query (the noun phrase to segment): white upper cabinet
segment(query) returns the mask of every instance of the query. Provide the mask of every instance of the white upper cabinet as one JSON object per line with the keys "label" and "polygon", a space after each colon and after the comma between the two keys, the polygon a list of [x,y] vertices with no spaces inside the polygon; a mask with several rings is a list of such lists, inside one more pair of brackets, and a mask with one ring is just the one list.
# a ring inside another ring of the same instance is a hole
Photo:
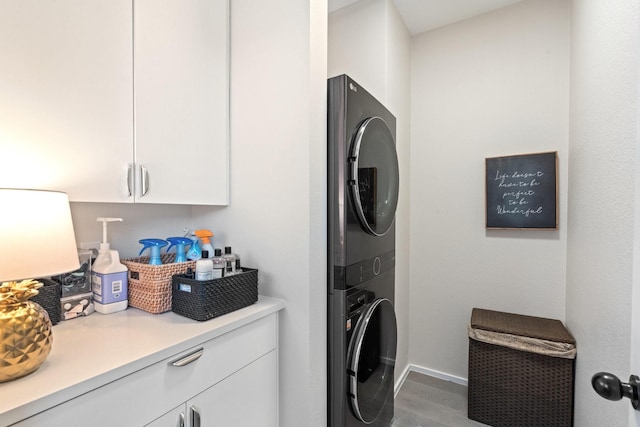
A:
{"label": "white upper cabinet", "polygon": [[17,187],[62,190],[68,192],[72,200],[93,201],[127,201],[127,167],[132,160],[133,144],[133,60],[131,0],[0,0],[0,180],[0,187]]}
{"label": "white upper cabinet", "polygon": [[0,187],[42,188],[67,191],[72,201],[198,204],[225,205],[229,202],[228,155],[228,0],[0,0],[0,57],[3,61],[0,76]]}
{"label": "white upper cabinet", "polygon": [[134,77],[135,109],[135,160],[140,178],[135,197],[137,202],[156,203],[208,204],[225,205],[228,201],[228,0],[134,0]]}

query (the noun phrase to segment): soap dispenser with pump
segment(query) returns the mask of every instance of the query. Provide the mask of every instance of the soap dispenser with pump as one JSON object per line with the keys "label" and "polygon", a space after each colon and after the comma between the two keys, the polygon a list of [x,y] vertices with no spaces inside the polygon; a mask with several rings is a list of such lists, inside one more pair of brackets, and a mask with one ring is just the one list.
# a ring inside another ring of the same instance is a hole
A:
{"label": "soap dispenser with pump", "polygon": [[103,223],[103,239],[97,257],[93,263],[91,276],[93,297],[96,311],[103,314],[109,314],[127,309],[128,303],[128,270],[126,266],[120,263],[119,251],[111,249],[107,237],[107,222],[122,221],[122,218],[110,218],[100,217],[96,220]]}

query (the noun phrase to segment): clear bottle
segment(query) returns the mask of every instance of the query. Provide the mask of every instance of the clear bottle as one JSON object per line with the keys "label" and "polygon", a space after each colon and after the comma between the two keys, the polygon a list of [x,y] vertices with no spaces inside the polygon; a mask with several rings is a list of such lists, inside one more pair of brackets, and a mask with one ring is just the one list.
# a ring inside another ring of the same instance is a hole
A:
{"label": "clear bottle", "polygon": [[231,251],[232,248],[230,246],[226,246],[225,248],[225,252],[223,256],[226,262],[226,271],[225,276],[228,276],[236,274],[236,257]]}
{"label": "clear bottle", "polygon": [[235,271],[237,275],[243,271],[241,266],[240,257],[238,254],[234,254],[236,258],[235,267]]}
{"label": "clear bottle", "polygon": [[208,251],[202,251],[202,259],[196,260],[196,266],[195,279],[200,281],[211,280],[214,278],[213,265],[213,261],[210,259],[208,259]]}
{"label": "clear bottle", "polygon": [[221,256],[222,252],[220,248],[216,248],[214,251],[215,256],[211,259],[213,263],[213,278],[221,278],[225,276],[226,270],[226,260]]}

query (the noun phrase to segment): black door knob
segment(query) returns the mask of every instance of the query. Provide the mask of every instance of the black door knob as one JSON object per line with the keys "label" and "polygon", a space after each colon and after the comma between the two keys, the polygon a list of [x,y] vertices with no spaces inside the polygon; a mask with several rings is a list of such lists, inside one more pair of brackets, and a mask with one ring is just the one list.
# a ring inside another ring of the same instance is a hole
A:
{"label": "black door knob", "polygon": [[605,372],[601,372],[594,375],[591,380],[592,386],[597,393],[603,398],[614,401],[620,400],[625,397],[630,399],[633,407],[637,410],[640,408],[639,392],[640,380],[637,376],[631,375],[629,379],[629,383],[622,383],[617,376]]}

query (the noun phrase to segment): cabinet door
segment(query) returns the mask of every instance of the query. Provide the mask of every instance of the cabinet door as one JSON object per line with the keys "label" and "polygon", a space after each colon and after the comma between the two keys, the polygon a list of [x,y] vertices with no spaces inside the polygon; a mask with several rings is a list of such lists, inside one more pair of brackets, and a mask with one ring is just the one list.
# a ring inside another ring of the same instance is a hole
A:
{"label": "cabinet door", "polygon": [[150,423],[144,427],[186,427],[186,420],[185,416],[186,412],[186,405],[182,404]]}
{"label": "cabinet door", "polygon": [[220,427],[241,426],[264,427],[277,427],[277,397],[278,393],[277,382],[277,353],[275,349],[187,402],[187,427]]}
{"label": "cabinet door", "polygon": [[135,124],[135,161],[138,166],[137,179],[136,202],[147,203],[213,204],[220,205],[228,204],[228,24],[228,0],[136,0],[134,4]]}
{"label": "cabinet door", "polygon": [[50,189],[67,191],[71,201],[102,201],[123,202],[130,201],[127,190],[127,169],[132,160],[133,98],[132,17],[132,0],[0,0],[0,154],[0,186]]}

